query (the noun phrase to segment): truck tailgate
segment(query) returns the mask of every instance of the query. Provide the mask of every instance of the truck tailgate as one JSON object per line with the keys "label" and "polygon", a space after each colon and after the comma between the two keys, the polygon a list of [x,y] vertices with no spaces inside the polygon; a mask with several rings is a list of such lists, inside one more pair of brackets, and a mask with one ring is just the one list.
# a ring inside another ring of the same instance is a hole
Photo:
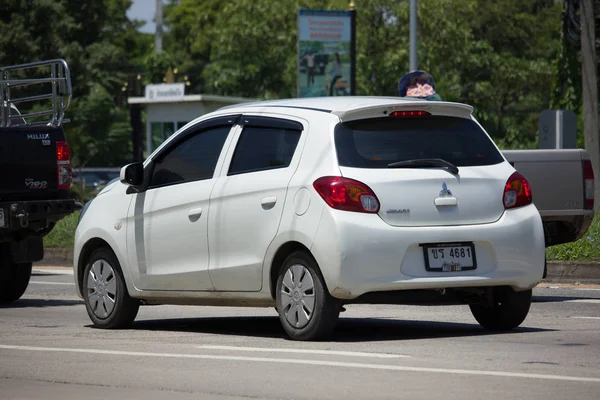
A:
{"label": "truck tailgate", "polygon": [[518,150],[502,152],[509,162],[521,173],[527,178],[531,185],[534,203],[542,216],[551,216],[556,213],[563,215],[570,210],[581,212],[584,207],[584,190],[583,161],[589,159],[586,152],[580,149],[562,149],[558,150]]}
{"label": "truck tailgate", "polygon": [[15,128],[4,128],[0,129],[0,185],[0,200],[36,199],[40,198],[49,199],[56,198],[58,194],[57,143],[65,140],[64,132],[61,127],[21,127]]}

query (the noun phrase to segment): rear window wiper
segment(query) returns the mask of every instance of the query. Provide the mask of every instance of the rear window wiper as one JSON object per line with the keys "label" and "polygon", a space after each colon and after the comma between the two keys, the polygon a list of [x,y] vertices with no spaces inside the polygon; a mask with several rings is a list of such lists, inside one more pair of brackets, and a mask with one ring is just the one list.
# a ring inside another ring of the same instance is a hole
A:
{"label": "rear window wiper", "polygon": [[388,164],[388,168],[413,168],[440,167],[444,168],[453,174],[458,174],[459,170],[455,165],[445,160],[437,158],[432,159],[415,159],[395,162]]}

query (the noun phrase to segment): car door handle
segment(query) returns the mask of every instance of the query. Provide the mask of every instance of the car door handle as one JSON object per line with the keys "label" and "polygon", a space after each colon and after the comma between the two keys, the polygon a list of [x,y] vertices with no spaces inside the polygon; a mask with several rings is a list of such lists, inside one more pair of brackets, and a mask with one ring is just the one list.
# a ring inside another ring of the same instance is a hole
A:
{"label": "car door handle", "polygon": [[456,206],[458,205],[458,201],[456,197],[436,197],[434,201],[435,206]]}
{"label": "car door handle", "polygon": [[192,208],[194,209],[190,209],[188,213],[188,216],[191,222],[195,222],[196,221],[200,218],[202,213],[202,209],[200,208]]}
{"label": "car door handle", "polygon": [[268,210],[274,207],[276,203],[277,199],[276,197],[266,197],[261,200],[261,205],[263,209]]}

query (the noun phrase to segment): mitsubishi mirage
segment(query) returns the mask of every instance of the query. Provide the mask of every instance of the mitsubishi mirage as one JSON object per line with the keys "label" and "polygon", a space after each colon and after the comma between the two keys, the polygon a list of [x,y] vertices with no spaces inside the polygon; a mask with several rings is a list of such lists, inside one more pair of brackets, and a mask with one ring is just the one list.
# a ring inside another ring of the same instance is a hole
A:
{"label": "mitsubishi mirage", "polygon": [[297,340],[324,339],[334,331],[340,312],[349,304],[467,305],[476,321],[487,330],[510,330],[522,324],[529,311],[533,287],[543,279],[545,256],[544,230],[528,181],[509,164],[474,116],[470,105],[383,97],[338,97],[266,101],[229,106],[194,120],[174,134],[143,162],[123,166],[119,180],[110,184],[83,208],[75,234],[74,271],[77,293],[83,298],[91,321],[99,328],[123,328],[132,324],[141,305],[160,304],[275,307],[286,335]]}

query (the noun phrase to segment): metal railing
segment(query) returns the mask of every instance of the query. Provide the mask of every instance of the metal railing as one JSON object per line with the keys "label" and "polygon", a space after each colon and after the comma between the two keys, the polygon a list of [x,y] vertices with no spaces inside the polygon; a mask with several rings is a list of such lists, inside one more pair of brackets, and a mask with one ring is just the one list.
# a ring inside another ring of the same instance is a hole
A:
{"label": "metal railing", "polygon": [[[64,116],[71,102],[72,94],[70,71],[66,61],[62,59],[55,59],[23,64],[0,67],[0,127],[41,125],[58,126],[69,121]],[[43,94],[28,95],[21,97],[14,97],[21,88],[36,86],[34,89]],[[22,115],[18,110],[17,103],[25,109],[32,108],[32,110]],[[38,76],[41,70],[44,77],[31,78],[28,76]],[[50,69],[45,72],[44,67]],[[48,99],[52,102],[43,102]]]}

